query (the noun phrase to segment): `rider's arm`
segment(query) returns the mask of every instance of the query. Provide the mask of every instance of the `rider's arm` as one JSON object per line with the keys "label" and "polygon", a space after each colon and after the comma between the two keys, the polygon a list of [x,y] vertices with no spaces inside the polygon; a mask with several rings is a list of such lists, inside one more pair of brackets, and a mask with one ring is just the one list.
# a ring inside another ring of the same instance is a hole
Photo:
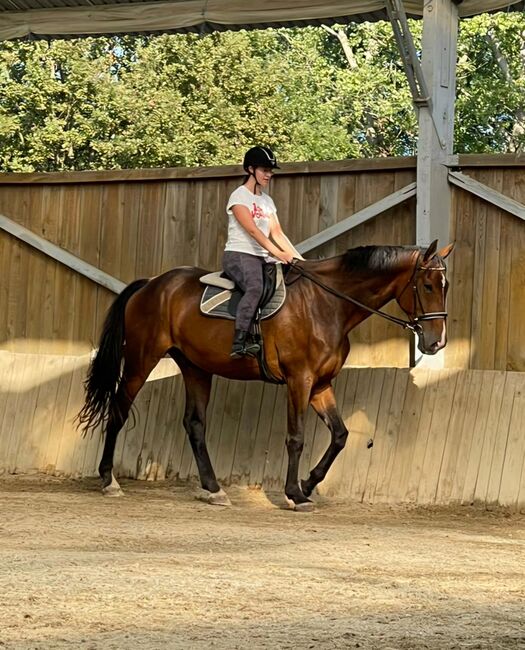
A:
{"label": "rider's arm", "polygon": [[290,251],[282,249],[275,245],[262,231],[258,229],[254,222],[249,209],[243,205],[235,204],[231,209],[234,216],[239,223],[253,239],[272,255],[280,260],[284,262],[290,262],[294,256]]}
{"label": "rider's arm", "polygon": [[270,227],[270,235],[274,242],[284,251],[288,252],[295,258],[303,260],[302,256],[295,248],[283,231],[277,216],[275,214],[271,216]]}

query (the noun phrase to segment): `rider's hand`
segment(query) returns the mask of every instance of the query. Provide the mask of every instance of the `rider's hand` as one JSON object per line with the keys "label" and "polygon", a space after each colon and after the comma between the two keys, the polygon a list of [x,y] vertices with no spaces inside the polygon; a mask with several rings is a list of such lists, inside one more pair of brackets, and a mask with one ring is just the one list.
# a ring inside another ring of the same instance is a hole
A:
{"label": "rider's hand", "polygon": [[290,264],[293,261],[294,257],[292,253],[290,253],[283,251],[279,251],[276,255],[277,258],[282,262],[286,264]]}

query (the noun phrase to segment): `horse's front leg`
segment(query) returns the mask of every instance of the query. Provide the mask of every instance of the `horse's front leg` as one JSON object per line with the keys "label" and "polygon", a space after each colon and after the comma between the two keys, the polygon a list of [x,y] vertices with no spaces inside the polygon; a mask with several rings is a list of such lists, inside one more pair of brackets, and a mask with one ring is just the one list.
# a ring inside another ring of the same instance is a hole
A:
{"label": "horse's front leg", "polygon": [[288,468],[285,487],[285,495],[295,510],[308,510],[312,508],[312,503],[302,492],[298,479],[299,463],[304,444],[304,432],[305,418],[310,396],[311,385],[308,381],[288,382],[288,434],[286,443],[288,454]]}
{"label": "horse's front leg", "polygon": [[322,390],[314,393],[310,402],[313,408],[329,429],[331,434],[331,442],[324,454],[318,463],[311,471],[308,479],[301,482],[302,491],[305,496],[310,496],[316,485],[324,479],[329,469],[337,456],[344,447],[348,436],[348,431],[340,415],[337,410],[335,398],[332,387],[328,386]]}

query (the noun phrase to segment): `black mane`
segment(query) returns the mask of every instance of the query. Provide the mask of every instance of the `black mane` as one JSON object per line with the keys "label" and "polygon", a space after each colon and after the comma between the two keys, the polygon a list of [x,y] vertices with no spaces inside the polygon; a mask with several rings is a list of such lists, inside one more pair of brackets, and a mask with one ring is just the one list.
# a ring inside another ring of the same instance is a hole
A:
{"label": "black mane", "polygon": [[421,252],[421,248],[417,246],[362,246],[357,248],[349,249],[344,256],[345,262],[348,267],[354,271],[359,270],[385,271],[389,271],[398,267],[401,260],[415,251]]}

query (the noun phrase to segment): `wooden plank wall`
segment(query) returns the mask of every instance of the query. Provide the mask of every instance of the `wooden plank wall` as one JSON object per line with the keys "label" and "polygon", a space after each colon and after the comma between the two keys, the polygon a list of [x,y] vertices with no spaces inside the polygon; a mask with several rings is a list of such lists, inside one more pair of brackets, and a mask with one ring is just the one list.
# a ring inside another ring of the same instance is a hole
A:
{"label": "wooden plank wall", "polygon": [[[451,235],[457,246],[450,259],[449,274],[451,281],[449,297],[449,343],[446,350],[446,366],[452,367],[520,371],[525,372],[525,223],[520,219],[454,186]],[[524,165],[513,167],[483,166],[483,156],[477,166],[462,165],[462,172],[520,202],[525,204],[525,182]],[[486,162],[497,163],[493,157]]]}
{"label": "wooden plank wall", "polygon": [[[212,270],[219,268],[227,232],[225,209],[227,196],[241,181],[238,167],[198,170],[147,170],[143,172],[106,172],[38,175],[0,174],[0,213],[127,283],[139,277],[153,276],[179,265],[196,265]],[[30,353],[86,354],[95,346],[105,311],[113,298],[111,293],[0,230],[0,349]],[[298,242],[413,181],[415,176],[414,159],[286,165],[274,180],[272,190],[284,228],[294,242]],[[414,242],[414,201],[409,201],[313,252],[312,257],[336,255],[350,247],[365,244],[409,244]],[[353,363],[368,363],[371,349],[373,365],[408,365],[408,335],[387,322],[370,320],[356,332]]]}
{"label": "wooden plank wall", "polygon": [[[212,269],[218,268],[226,235],[225,198],[239,180],[237,167],[199,170],[145,170],[141,172],[107,172],[39,175],[0,174],[0,212],[125,282],[159,273],[177,265],[192,264]],[[457,246],[450,259],[449,344],[446,353],[446,367],[525,371],[525,319],[525,229],[522,221],[454,186],[451,234]],[[0,349],[24,352],[84,354],[96,344],[102,319],[114,295],[0,230]],[[285,228],[294,242],[302,240],[414,180],[414,160],[385,159],[377,161],[357,161],[288,165],[274,181],[273,192]],[[361,244],[408,244],[414,242],[414,201],[410,201],[364,224],[312,252],[311,257],[334,255]],[[352,333],[352,365],[408,366],[408,335],[387,322],[373,317]],[[465,156],[462,171],[525,204],[525,178],[522,165],[503,156]],[[395,304],[389,310],[399,313]]]}
{"label": "wooden plank wall", "polygon": [[[473,370],[394,369],[345,368],[335,383],[336,395],[350,434],[347,445],[320,488],[320,493],[369,503],[466,504],[499,504],[515,508],[525,508],[525,439],[520,428],[525,414],[525,373]],[[99,432],[83,440],[72,424],[82,402],[82,384],[89,358],[13,353],[0,351],[0,472],[39,471],[61,476],[94,476],[103,447]],[[231,382],[221,379],[214,381],[209,411],[208,439],[211,458],[220,482],[259,486],[269,490],[283,490],[287,458],[285,449],[286,389],[257,382]],[[180,375],[148,382],[137,400],[137,426],[128,426],[119,436],[115,457],[117,475],[149,480],[171,478],[188,479],[197,477],[195,463],[181,424],[184,402],[182,379]],[[330,438],[326,428],[310,409],[301,472],[304,477],[321,456]],[[375,440],[372,450],[367,448],[368,438]]]}

